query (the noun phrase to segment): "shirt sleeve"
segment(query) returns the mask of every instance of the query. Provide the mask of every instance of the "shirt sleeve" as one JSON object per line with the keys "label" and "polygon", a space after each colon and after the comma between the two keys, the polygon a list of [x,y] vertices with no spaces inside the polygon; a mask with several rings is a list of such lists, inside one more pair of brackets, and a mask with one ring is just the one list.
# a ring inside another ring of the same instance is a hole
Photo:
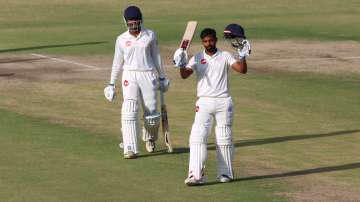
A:
{"label": "shirt sleeve", "polygon": [[124,63],[124,55],[120,45],[120,40],[119,37],[116,41],[115,50],[113,61],[112,69],[111,73],[110,84],[115,84],[120,71],[122,70],[122,67]]}
{"label": "shirt sleeve", "polygon": [[191,57],[191,58],[188,63],[186,67],[191,69],[196,70],[196,65],[195,56]]}
{"label": "shirt sleeve", "polygon": [[155,67],[157,70],[159,74],[159,78],[160,77],[164,78],[165,77],[165,73],[161,63],[161,58],[159,49],[158,44],[157,38],[154,32],[153,34],[153,40],[151,42],[151,56],[153,60]]}

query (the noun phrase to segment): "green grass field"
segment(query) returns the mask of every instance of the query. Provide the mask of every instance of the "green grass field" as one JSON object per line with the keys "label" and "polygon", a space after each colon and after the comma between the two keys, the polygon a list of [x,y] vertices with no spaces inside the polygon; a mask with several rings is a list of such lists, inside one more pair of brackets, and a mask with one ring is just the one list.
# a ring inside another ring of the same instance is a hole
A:
{"label": "green grass field", "polygon": [[[215,164],[214,135],[209,139],[207,170],[209,185],[199,187],[186,187],[183,183],[187,173],[188,159],[188,139],[194,114],[195,90],[195,78],[185,81],[180,79],[176,70],[168,68],[167,72],[172,82],[167,98],[172,137],[175,148],[175,154],[164,153],[165,145],[159,144],[160,151],[154,154],[146,154],[143,144],[141,158],[134,160],[124,160],[118,146],[120,131],[120,98],[113,104],[107,103],[102,91],[110,72],[86,73],[59,71],[53,76],[50,69],[45,69],[44,76],[35,79],[30,70],[16,72],[15,77],[0,77],[0,201],[250,201],[360,201],[360,183],[360,74],[329,74],[267,70],[251,67],[247,76],[231,74],[231,92],[235,105],[235,117],[233,129],[236,156],[234,160],[235,182],[227,184],[217,184],[215,178]],[[270,40],[341,41],[346,40],[359,41],[360,30],[356,25],[360,6],[359,1],[311,0],[299,1],[278,0],[266,2],[257,0],[216,2],[202,0],[192,5],[193,1],[174,2],[158,0],[154,1],[134,1],[143,8],[146,26],[157,31],[161,47],[165,50],[176,46],[182,34],[186,20],[197,19],[202,27],[211,26],[220,31],[227,23],[237,22],[246,26],[248,38],[259,40]],[[112,57],[115,37],[124,29],[120,12],[128,2],[116,1],[79,0],[33,1],[0,1],[0,73],[4,72],[12,56],[19,57],[31,52],[81,57]],[[37,63],[14,62],[13,68],[28,67],[35,68]]]}

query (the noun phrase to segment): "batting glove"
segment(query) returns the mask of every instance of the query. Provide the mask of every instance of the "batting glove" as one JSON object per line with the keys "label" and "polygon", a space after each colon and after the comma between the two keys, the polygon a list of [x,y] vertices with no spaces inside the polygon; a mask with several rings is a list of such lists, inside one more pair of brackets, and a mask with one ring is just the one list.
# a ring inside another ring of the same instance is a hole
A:
{"label": "batting glove", "polygon": [[251,53],[251,46],[249,41],[248,40],[244,40],[243,39],[242,44],[237,50],[237,51],[239,55],[240,59],[244,59],[250,55]]}
{"label": "batting glove", "polygon": [[176,50],[173,57],[173,62],[175,66],[175,67],[182,68],[186,66],[187,64],[188,59],[188,55],[186,51],[181,48],[180,48]]}
{"label": "batting glove", "polygon": [[163,91],[161,92],[166,92],[168,89],[170,85],[170,80],[169,80],[166,78],[164,78],[160,77],[159,80],[159,90]]}
{"label": "batting glove", "polygon": [[113,102],[114,101],[116,97],[115,86],[113,84],[109,84],[106,88],[105,86],[104,93],[105,97],[109,102]]}

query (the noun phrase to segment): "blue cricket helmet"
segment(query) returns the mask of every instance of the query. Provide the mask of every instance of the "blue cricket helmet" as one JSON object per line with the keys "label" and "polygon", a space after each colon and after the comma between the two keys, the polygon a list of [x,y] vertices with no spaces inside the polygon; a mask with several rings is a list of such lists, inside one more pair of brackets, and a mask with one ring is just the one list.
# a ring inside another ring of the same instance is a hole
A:
{"label": "blue cricket helmet", "polygon": [[131,20],[142,20],[142,14],[140,10],[137,6],[131,6],[127,7],[124,11],[124,17],[126,21]]}
{"label": "blue cricket helmet", "polygon": [[245,33],[245,32],[242,26],[238,24],[230,24],[226,26],[224,30],[224,37],[227,38],[235,38],[239,37],[240,38],[244,38],[244,39],[246,38]]}

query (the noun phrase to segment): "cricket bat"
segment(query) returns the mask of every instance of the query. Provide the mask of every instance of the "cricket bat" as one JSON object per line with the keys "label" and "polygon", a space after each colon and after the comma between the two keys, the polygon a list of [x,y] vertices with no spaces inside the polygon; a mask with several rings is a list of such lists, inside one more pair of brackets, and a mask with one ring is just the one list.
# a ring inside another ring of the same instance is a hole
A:
{"label": "cricket bat", "polygon": [[[174,152],[171,144],[169,126],[167,112],[167,108],[165,103],[165,99],[164,92],[160,91],[161,112],[162,130],[162,132],[164,137],[165,143],[168,149],[168,152],[170,153]],[[183,37],[180,44],[180,48],[184,50],[188,50],[190,46],[191,41],[195,32],[197,25],[197,21],[189,21],[187,24]]]}
{"label": "cricket bat", "polygon": [[167,113],[167,108],[166,108],[164,92],[160,91],[160,95],[161,109],[161,115],[162,127],[162,131],[164,138],[165,143],[168,149],[168,152],[171,153],[173,152],[173,149],[171,144],[170,135],[168,120]]}
{"label": "cricket bat", "polygon": [[180,44],[180,48],[181,48],[185,51],[189,49],[190,45],[191,42],[193,37],[196,30],[197,25],[197,21],[188,21],[183,37]]}

